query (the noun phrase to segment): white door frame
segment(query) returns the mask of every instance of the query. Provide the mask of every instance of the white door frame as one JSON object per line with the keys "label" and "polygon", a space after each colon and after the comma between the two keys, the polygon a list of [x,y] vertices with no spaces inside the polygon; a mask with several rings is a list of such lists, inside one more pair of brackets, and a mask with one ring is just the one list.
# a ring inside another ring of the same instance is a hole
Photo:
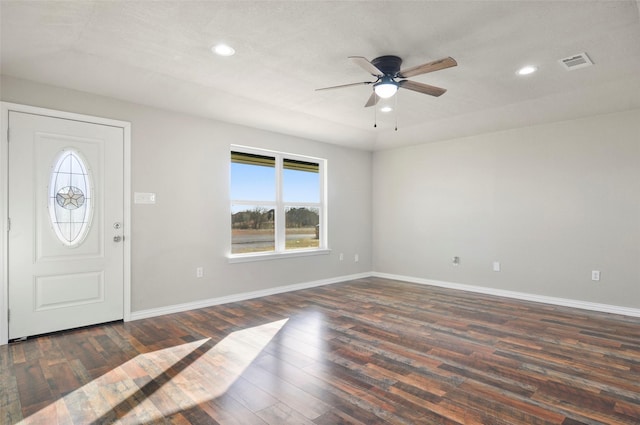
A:
{"label": "white door frame", "polygon": [[0,102],[1,141],[0,146],[0,298],[0,345],[8,343],[8,234],[9,227],[8,218],[8,137],[9,111],[14,111],[65,119],[112,126],[122,128],[124,135],[124,198],[123,234],[124,238],[124,274],[123,278],[124,290],[123,316],[125,321],[131,320],[131,168],[131,123],[127,122],[74,113],[60,111],[6,102]]}

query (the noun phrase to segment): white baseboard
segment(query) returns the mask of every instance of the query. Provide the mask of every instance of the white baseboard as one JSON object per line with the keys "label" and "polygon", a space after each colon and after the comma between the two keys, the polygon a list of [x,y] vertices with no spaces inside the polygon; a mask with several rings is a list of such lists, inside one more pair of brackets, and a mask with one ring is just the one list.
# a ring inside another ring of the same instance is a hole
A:
{"label": "white baseboard", "polygon": [[630,316],[636,317],[640,317],[640,309],[604,304],[561,298],[498,289],[464,284],[432,280],[407,276],[375,272],[371,272],[371,276],[408,282],[413,283],[440,287],[503,297],[535,302],[601,312]]}
{"label": "white baseboard", "polygon": [[373,274],[370,273],[361,273],[333,278],[290,285],[276,287],[257,291],[247,292],[192,302],[132,312],[130,316],[130,321],[154,317],[162,315],[176,313],[228,303],[235,302],[267,296],[276,294],[304,289],[369,277]]}
{"label": "white baseboard", "polygon": [[242,293],[192,302],[138,311],[131,313],[130,320],[136,320],[181,312],[223,304],[257,298],[287,292],[310,288],[369,277],[377,277],[413,283],[440,287],[522,300],[600,312],[624,315],[635,317],[640,317],[640,309],[569,299],[532,294],[464,284],[426,279],[408,276],[375,272],[342,276],[328,279],[276,287],[263,290]]}
{"label": "white baseboard", "polygon": [[[241,293],[215,298],[157,308],[131,312],[130,320],[137,320],[213,306],[228,303],[257,298],[276,294],[321,286],[369,277],[376,277],[433,286],[497,296],[588,310],[636,317],[640,317],[640,309],[546,296],[471,285],[440,281],[401,275],[376,272],[368,272],[327,279],[277,287],[263,290]],[[6,341],[0,341],[0,345],[6,344]]]}

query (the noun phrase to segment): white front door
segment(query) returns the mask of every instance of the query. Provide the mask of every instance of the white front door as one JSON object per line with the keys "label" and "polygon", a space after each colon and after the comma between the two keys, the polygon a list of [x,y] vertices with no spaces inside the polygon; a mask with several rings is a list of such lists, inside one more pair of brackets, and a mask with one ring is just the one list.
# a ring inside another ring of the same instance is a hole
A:
{"label": "white front door", "polygon": [[124,243],[124,130],[120,127],[13,111],[9,111],[9,134],[8,212],[10,223],[8,242],[9,339],[13,339],[121,319],[124,314]]}

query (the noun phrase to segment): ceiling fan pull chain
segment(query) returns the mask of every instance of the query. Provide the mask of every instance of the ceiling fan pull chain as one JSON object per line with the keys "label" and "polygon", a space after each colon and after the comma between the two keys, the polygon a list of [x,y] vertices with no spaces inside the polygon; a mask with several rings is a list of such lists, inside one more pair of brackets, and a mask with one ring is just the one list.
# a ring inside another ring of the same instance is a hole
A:
{"label": "ceiling fan pull chain", "polygon": [[[374,102],[374,126],[372,127],[377,128],[377,106]],[[377,96],[377,93],[376,95],[374,90],[374,95]]]}
{"label": "ceiling fan pull chain", "polygon": [[396,94],[395,99],[395,131],[399,130],[398,129],[398,94]]}

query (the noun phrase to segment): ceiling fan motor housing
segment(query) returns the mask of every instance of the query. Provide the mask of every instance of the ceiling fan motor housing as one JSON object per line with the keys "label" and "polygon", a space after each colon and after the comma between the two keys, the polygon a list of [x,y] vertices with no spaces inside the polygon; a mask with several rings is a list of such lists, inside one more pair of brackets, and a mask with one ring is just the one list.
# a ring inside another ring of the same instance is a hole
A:
{"label": "ceiling fan motor housing", "polygon": [[400,57],[391,55],[384,56],[378,57],[372,60],[371,63],[373,65],[387,76],[391,76],[393,77],[400,72],[400,68],[402,63],[402,59]]}

